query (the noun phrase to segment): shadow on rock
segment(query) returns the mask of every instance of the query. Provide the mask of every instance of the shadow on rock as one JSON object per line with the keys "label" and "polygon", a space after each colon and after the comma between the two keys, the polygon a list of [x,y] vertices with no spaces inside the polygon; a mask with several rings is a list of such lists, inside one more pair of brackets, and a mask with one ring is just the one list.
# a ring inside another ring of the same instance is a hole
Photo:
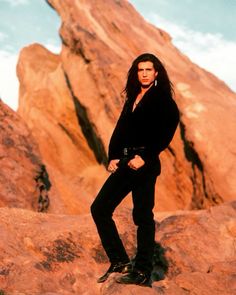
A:
{"label": "shadow on rock", "polygon": [[165,250],[161,245],[160,243],[156,243],[154,253],[153,262],[152,281],[156,281],[163,280],[165,277],[166,272],[167,274],[168,268],[168,262],[165,256]]}

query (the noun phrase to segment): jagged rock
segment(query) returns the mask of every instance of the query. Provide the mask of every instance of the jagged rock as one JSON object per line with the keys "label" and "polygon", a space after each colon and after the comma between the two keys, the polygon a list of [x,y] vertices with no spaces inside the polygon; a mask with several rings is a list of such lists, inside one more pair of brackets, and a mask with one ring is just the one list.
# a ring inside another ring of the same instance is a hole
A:
{"label": "jagged rock", "polygon": [[19,112],[26,121],[38,141],[41,153],[49,172],[53,185],[59,193],[52,203],[51,212],[60,212],[75,213],[88,212],[89,205],[106,177],[107,173],[102,165],[106,162],[106,152],[109,139],[125,98],[121,94],[126,78],[126,74],[131,62],[138,54],[148,51],[158,55],[166,66],[175,87],[176,97],[181,113],[181,124],[169,149],[162,153],[163,171],[157,182],[156,191],[156,210],[170,210],[196,208],[206,208],[235,198],[236,186],[234,179],[236,166],[232,164],[235,160],[236,140],[234,135],[236,127],[236,111],[235,107],[236,95],[222,82],[212,75],[194,64],[174,47],[168,34],[146,22],[127,1],[102,0],[78,1],[60,1],[48,0],[51,6],[55,8],[62,20],[60,34],[63,46],[59,56],[52,54],[37,44],[22,50],[19,61],[18,72],[20,83],[20,101]]}
{"label": "jagged rock", "polygon": [[[29,127],[37,140],[41,154],[46,165],[50,178],[52,184],[52,188],[57,190],[50,202],[49,212],[62,212],[71,214],[88,212],[88,208],[91,203],[97,189],[100,184],[99,177],[103,177],[106,172],[104,168],[98,165],[96,159],[83,134],[81,125],[78,117],[76,111],[75,103],[71,94],[59,57],[51,53],[40,45],[33,45],[22,50],[17,70],[21,81],[20,90],[20,98],[19,112],[26,120]],[[84,128],[91,129],[88,124]]]}
{"label": "jagged rock", "polygon": [[[40,196],[48,197],[48,192],[50,187],[45,184],[50,182],[48,177],[46,169],[42,162],[38,147],[27,126],[18,114],[17,114],[0,100],[0,164],[1,168],[0,177],[0,207],[16,207],[36,210],[45,211],[47,208],[46,203],[42,204],[42,200]],[[43,170],[46,175],[43,179],[42,177]]]}
{"label": "jagged rock", "polygon": [[[1,221],[0,228],[1,235],[0,246],[0,289],[4,294],[19,295],[56,295],[85,294],[92,295],[101,294],[106,295],[113,294],[154,294],[183,295],[187,294],[206,295],[230,295],[235,293],[236,289],[235,279],[236,275],[235,242],[236,234],[236,201],[206,210],[178,212],[178,215],[156,215],[157,222],[156,239],[164,251],[165,267],[157,255],[154,269],[153,278],[157,278],[163,268],[165,275],[164,280],[153,282],[153,289],[131,285],[126,286],[115,283],[115,278],[120,274],[114,274],[103,284],[97,284],[96,280],[107,268],[109,264],[100,243],[92,220],[89,215],[82,215],[78,216],[45,214],[19,209],[0,208],[0,217]],[[135,229],[131,220],[131,213],[129,209],[121,209],[114,215],[122,238],[130,256],[135,254]]]}

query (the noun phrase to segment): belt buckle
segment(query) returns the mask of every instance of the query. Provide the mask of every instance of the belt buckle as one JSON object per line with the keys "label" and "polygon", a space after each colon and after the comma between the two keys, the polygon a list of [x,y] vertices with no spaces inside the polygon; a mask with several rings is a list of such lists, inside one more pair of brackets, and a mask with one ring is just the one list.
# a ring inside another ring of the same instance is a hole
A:
{"label": "belt buckle", "polygon": [[124,148],[123,151],[124,156],[128,156],[128,148]]}

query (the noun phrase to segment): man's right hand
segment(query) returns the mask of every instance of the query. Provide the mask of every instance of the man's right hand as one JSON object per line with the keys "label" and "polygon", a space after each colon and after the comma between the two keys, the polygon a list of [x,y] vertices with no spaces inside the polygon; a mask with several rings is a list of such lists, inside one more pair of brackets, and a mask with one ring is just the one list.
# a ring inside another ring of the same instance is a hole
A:
{"label": "man's right hand", "polygon": [[118,159],[114,159],[110,161],[107,169],[109,172],[114,173],[118,168],[117,164],[118,164],[120,160]]}

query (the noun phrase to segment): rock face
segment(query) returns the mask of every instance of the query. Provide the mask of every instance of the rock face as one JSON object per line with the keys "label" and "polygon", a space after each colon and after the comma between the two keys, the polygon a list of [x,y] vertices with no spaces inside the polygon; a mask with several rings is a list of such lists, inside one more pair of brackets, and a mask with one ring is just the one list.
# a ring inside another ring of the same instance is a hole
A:
{"label": "rock face", "polygon": [[58,191],[54,198],[51,198],[49,212],[63,212],[71,214],[87,212],[90,204],[94,195],[94,191],[90,189],[91,186],[97,188],[96,184],[105,172],[104,168],[100,167],[82,131],[79,119],[76,113],[76,104],[68,86],[59,57],[51,53],[39,45],[33,45],[22,51],[20,61],[18,65],[18,73],[21,82],[20,91],[20,113],[26,120],[29,127],[37,140],[42,155],[47,167],[53,187]]}
{"label": "rock face", "polygon": [[168,34],[146,22],[127,1],[102,0],[60,1],[49,0],[48,2],[60,15],[62,22],[60,33],[62,41],[62,49],[60,55],[54,55],[39,45],[33,45],[23,49],[20,56],[18,67],[18,75],[20,82],[20,101],[18,113],[22,116],[37,139],[40,151],[48,169],[52,183],[58,192],[57,197],[52,201],[51,212],[72,213],[88,212],[89,205],[107,175],[104,167],[108,142],[124,101],[121,93],[125,83],[127,71],[133,59],[138,55],[147,51],[156,54],[164,63],[175,86],[176,100],[181,112],[181,124],[169,149],[162,153],[163,171],[157,182],[156,205],[157,210],[195,209],[207,207],[234,199],[236,191],[236,184],[234,180],[236,166],[234,166],[236,145],[235,131],[236,127],[236,95],[222,82],[212,75],[194,64],[174,47]]}
{"label": "rock face", "polygon": [[[210,208],[209,210],[201,210],[192,212],[184,211],[166,218],[156,215],[157,223],[156,240],[160,244],[156,252],[153,279],[165,275],[164,280],[153,282],[153,289],[131,285],[126,286],[115,283],[115,278],[120,274],[114,274],[109,277],[108,281],[103,284],[97,284],[96,279],[106,270],[109,265],[102,249],[93,223],[89,215],[78,216],[45,214],[19,209],[0,208],[1,230],[0,249],[0,289],[4,294],[19,295],[59,295],[82,294],[92,295],[101,294],[105,295],[124,294],[154,294],[183,295],[187,294],[206,295],[228,295],[235,294],[236,288],[235,280],[236,276],[235,243],[236,233],[236,202]],[[119,210],[115,216],[122,238],[130,256],[135,254],[135,230],[130,219],[131,214],[130,209]]]}
{"label": "rock face", "polygon": [[20,117],[0,100],[0,164],[1,168],[0,177],[0,207],[15,207],[42,211],[47,209],[48,203],[47,195],[50,188],[50,181],[48,178],[47,172],[39,154],[38,147],[27,126]]}

